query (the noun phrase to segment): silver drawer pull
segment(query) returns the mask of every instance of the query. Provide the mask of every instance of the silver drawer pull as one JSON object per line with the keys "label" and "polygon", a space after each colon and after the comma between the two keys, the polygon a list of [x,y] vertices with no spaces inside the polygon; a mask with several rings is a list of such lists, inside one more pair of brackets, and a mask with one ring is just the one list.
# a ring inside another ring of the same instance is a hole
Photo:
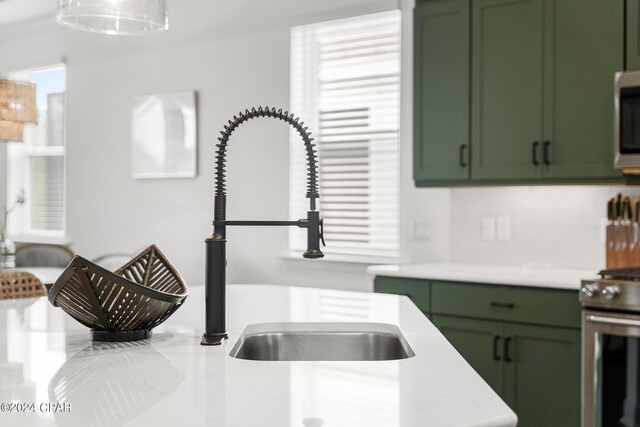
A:
{"label": "silver drawer pull", "polygon": [[635,326],[640,327],[640,320],[636,320],[615,318],[607,317],[592,315],[588,315],[586,320],[596,323],[608,324],[630,326]]}

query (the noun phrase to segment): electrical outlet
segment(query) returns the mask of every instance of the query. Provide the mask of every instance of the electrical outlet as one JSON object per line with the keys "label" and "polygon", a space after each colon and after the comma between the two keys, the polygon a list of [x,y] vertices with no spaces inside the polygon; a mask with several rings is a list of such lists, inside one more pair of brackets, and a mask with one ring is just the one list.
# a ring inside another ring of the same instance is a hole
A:
{"label": "electrical outlet", "polygon": [[508,216],[498,216],[496,219],[496,237],[498,241],[511,241],[511,218]]}
{"label": "electrical outlet", "polygon": [[430,228],[428,223],[424,222],[419,222],[417,221],[412,223],[412,234],[411,239],[415,241],[425,241],[429,240],[430,236]]}
{"label": "electrical outlet", "polygon": [[492,216],[483,216],[481,223],[481,230],[482,240],[492,241],[496,239],[496,218]]}

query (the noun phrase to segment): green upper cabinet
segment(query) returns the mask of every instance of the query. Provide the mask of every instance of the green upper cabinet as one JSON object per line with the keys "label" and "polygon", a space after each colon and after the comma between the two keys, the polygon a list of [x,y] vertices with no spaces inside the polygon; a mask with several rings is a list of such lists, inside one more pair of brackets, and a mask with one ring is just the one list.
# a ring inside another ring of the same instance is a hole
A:
{"label": "green upper cabinet", "polygon": [[542,146],[543,174],[545,178],[557,180],[586,178],[597,180],[611,178],[622,178],[622,173],[613,168],[613,83],[615,73],[624,69],[624,0],[548,0],[545,18],[545,88],[544,125]]}
{"label": "green upper cabinet", "polygon": [[541,137],[543,90],[543,0],[474,0],[472,8],[472,57],[472,175],[474,180],[526,179],[540,177],[541,170],[532,153],[533,143]]}
{"label": "green upper cabinet", "polygon": [[[615,72],[625,68],[625,54],[628,68],[640,67],[639,17],[638,0],[510,0],[428,1],[418,3],[415,14],[415,104],[414,177],[418,186],[590,182],[623,182],[622,174],[613,168],[613,80]],[[467,161],[471,167],[462,167]]]}
{"label": "green upper cabinet", "polygon": [[640,69],[640,9],[639,4],[640,0],[626,0],[626,68],[628,70],[635,70]]}
{"label": "green upper cabinet", "polygon": [[416,6],[415,15],[415,85],[414,132],[416,141],[414,155],[414,176],[415,180],[466,181],[470,178],[469,157],[469,77],[470,70],[469,31],[470,8],[469,0],[452,0],[420,3]]}

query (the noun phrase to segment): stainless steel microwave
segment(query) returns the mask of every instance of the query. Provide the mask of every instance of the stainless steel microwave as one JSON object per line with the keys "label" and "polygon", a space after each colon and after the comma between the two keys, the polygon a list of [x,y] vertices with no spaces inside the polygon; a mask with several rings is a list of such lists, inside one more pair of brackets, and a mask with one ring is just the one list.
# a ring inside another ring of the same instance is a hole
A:
{"label": "stainless steel microwave", "polygon": [[624,173],[638,175],[640,174],[640,71],[618,72],[615,77],[615,115],[614,130],[615,158],[614,163],[615,167],[624,171]]}

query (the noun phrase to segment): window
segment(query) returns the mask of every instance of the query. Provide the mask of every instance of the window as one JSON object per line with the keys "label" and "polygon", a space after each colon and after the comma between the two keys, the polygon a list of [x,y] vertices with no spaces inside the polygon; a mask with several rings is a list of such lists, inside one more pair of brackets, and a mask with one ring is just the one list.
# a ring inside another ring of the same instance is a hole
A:
{"label": "window", "polygon": [[12,73],[9,78],[19,80],[30,80],[36,84],[36,99],[38,110],[38,121],[36,125],[25,126],[24,143],[13,142],[8,144],[7,167],[7,203],[12,204],[18,194],[24,190],[26,201],[24,205],[12,213],[8,220],[8,234],[20,240],[34,240],[64,237],[65,231],[65,104],[66,71],[63,65]]}
{"label": "window", "polygon": [[[291,88],[291,111],[300,116],[315,138],[319,159],[320,193],[319,208],[324,219],[324,229],[327,246],[322,250],[328,254],[374,257],[398,257],[398,163],[400,108],[400,11],[391,11],[353,18],[296,27],[292,29]],[[298,135],[292,130],[290,140],[291,178],[290,183],[290,210],[293,218],[303,218],[308,207],[308,200],[304,199],[306,180],[306,165],[302,143]],[[290,247],[293,252],[306,248],[305,236],[294,230],[290,234]]]}

